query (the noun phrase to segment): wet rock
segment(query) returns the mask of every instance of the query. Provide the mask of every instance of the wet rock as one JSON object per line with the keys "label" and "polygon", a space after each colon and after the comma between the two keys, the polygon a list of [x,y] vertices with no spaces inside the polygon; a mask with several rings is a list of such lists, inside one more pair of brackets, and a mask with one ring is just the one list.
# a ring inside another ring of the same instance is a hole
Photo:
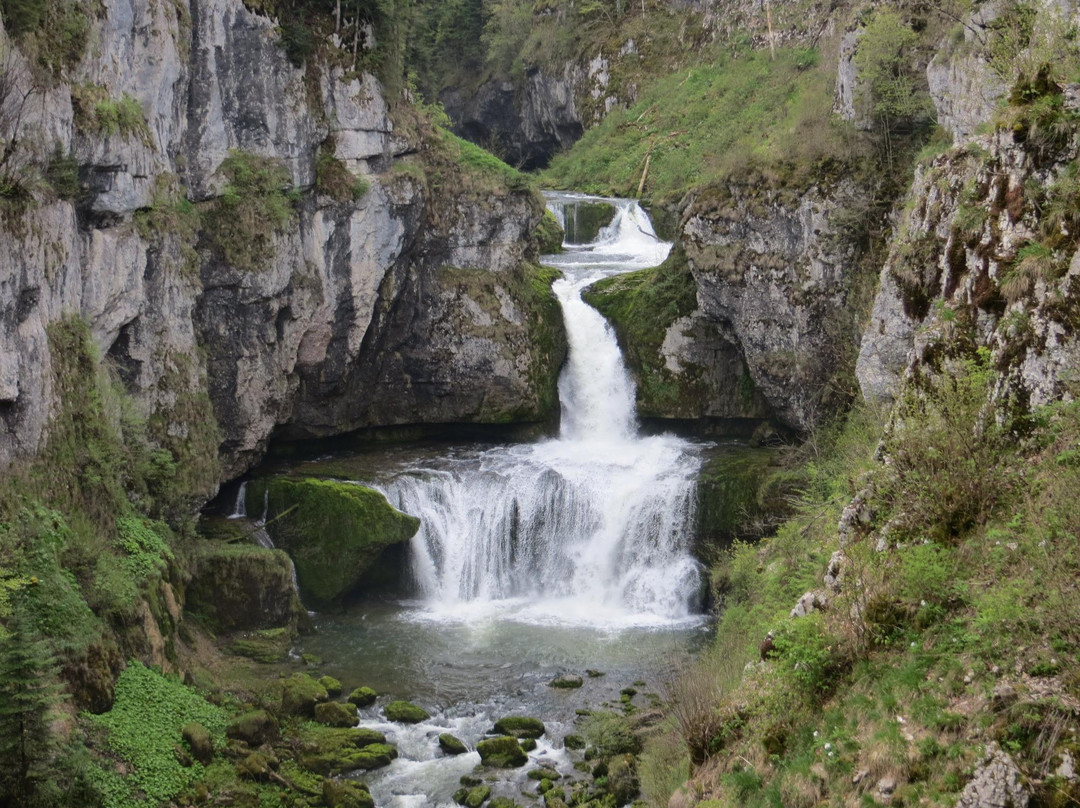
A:
{"label": "wet rock", "polygon": [[561,689],[572,689],[582,687],[583,683],[582,677],[570,675],[562,675],[552,680],[549,684],[550,687]]}
{"label": "wet rock", "polygon": [[476,747],[484,765],[499,768],[513,768],[525,765],[528,759],[526,754],[521,748],[516,738],[509,736],[481,740]]}
{"label": "wet rock", "polygon": [[279,736],[279,729],[277,721],[265,710],[254,710],[243,714],[232,721],[226,728],[226,736],[231,739],[240,740],[253,747],[275,742]]}
{"label": "wet rock", "polygon": [[183,727],[181,732],[183,740],[187,743],[193,758],[203,765],[209,765],[214,755],[213,742],[209,732],[203,725],[197,722],[190,722]]}
{"label": "wet rock", "polygon": [[561,780],[561,775],[554,769],[546,767],[532,770],[527,773],[527,778],[534,780],[540,780],[547,779],[553,781]]}
{"label": "wet rock", "polygon": [[534,751],[537,747],[537,743],[535,739],[529,738],[521,739],[519,743],[522,750],[527,753]]}
{"label": "wet rock", "polygon": [[542,778],[539,782],[536,788],[536,794],[543,795],[552,790],[555,786],[552,780],[547,778]]}
{"label": "wet rock", "polygon": [[455,802],[467,808],[479,808],[484,802],[488,800],[491,794],[491,790],[489,786],[485,785],[480,785],[470,789],[464,788],[457,791],[453,796]]}
{"label": "wet rock", "polygon": [[586,742],[581,736],[575,734],[571,734],[564,737],[563,742],[565,748],[573,750],[580,750],[585,748]]}
{"label": "wet rock", "polygon": [[597,678],[605,676],[605,672],[599,670],[591,669],[586,669],[586,675],[590,678]]}
{"label": "wet rock", "polygon": [[452,755],[465,754],[468,750],[465,744],[459,739],[452,734],[444,733],[439,735],[438,740],[440,748],[445,754]]}
{"label": "wet rock", "polygon": [[519,805],[513,800],[504,796],[499,796],[492,799],[488,804],[488,808],[519,808]]}
{"label": "wet rock", "polygon": [[355,689],[351,692],[347,700],[359,708],[367,707],[374,703],[377,698],[377,693],[370,687],[363,686]]}
{"label": "wet rock", "polygon": [[387,720],[398,723],[415,724],[420,723],[429,719],[430,715],[427,711],[420,707],[407,701],[399,700],[388,703],[384,708],[384,713]]}
{"label": "wet rock", "polygon": [[349,780],[324,780],[322,788],[322,796],[323,802],[327,808],[375,808],[375,803],[365,785]]}
{"label": "wet rock", "polygon": [[538,738],[545,734],[545,726],[539,719],[523,716],[509,716],[499,719],[494,726],[494,731],[501,735],[508,735],[518,738]]}
{"label": "wet rock", "polygon": [[327,700],[328,696],[325,688],[310,676],[302,673],[296,673],[283,683],[281,710],[284,715],[292,715],[314,717],[316,704]]}
{"label": "wet rock", "polygon": [[963,790],[956,804],[956,808],[1027,808],[1030,800],[1030,795],[1024,786],[1022,775],[1012,758],[995,744],[989,744],[987,751],[987,755]]}
{"label": "wet rock", "polygon": [[335,702],[316,703],[314,710],[316,721],[327,726],[338,727],[351,727],[356,725],[358,718],[354,705]]}

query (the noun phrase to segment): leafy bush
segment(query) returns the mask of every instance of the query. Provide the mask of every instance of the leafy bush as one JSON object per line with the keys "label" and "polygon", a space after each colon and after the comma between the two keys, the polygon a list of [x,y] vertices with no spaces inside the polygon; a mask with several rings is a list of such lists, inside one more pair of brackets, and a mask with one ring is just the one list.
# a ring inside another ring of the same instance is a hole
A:
{"label": "leafy bush", "polygon": [[126,137],[136,137],[149,146],[153,146],[153,138],[140,103],[134,98],[126,94],[117,99],[110,97],[106,88],[99,85],[73,85],[71,93],[75,126],[84,133],[106,136],[119,135]]}

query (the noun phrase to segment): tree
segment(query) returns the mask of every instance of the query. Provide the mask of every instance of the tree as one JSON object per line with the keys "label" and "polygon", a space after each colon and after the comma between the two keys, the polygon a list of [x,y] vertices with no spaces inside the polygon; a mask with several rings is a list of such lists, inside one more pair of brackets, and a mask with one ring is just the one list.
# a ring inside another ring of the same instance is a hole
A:
{"label": "tree", "polygon": [[60,745],[52,726],[56,716],[56,709],[65,697],[58,675],[58,665],[48,646],[35,630],[24,604],[17,601],[7,626],[8,636],[0,645],[0,806],[32,806],[47,803],[54,775],[53,767]]}

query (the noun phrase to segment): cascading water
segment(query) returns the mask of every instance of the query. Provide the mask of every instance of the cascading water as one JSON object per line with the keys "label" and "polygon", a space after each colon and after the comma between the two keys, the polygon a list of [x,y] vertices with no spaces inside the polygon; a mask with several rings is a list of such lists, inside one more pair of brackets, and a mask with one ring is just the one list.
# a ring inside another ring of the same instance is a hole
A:
{"label": "cascading water", "polygon": [[693,529],[696,476],[701,462],[689,443],[669,436],[638,437],[634,408],[634,385],[625,367],[611,326],[579,296],[586,286],[609,275],[661,264],[672,246],[657,239],[646,213],[633,200],[602,200],[565,194],[549,195],[549,206],[562,222],[580,201],[612,203],[616,215],[594,242],[544,259],[564,272],[553,288],[562,306],[569,342],[569,357],[558,384],[563,417],[558,439],[445,457],[421,469],[410,469],[379,486],[397,508],[420,517],[423,526],[411,544],[413,573],[428,617],[474,620],[497,616],[522,621],[613,626],[669,624],[692,616],[699,592],[699,570],[688,551]]}

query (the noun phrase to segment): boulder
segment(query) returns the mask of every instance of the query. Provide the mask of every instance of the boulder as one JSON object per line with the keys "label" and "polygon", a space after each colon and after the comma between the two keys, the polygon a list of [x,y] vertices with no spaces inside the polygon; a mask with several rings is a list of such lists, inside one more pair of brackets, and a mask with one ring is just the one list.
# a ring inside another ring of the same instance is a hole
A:
{"label": "boulder", "polygon": [[477,750],[480,755],[482,764],[488,766],[499,768],[513,768],[525,765],[528,759],[526,754],[521,748],[516,738],[509,736],[503,736],[480,741],[477,745]]}
{"label": "boulder", "polygon": [[351,692],[347,700],[358,708],[368,707],[375,702],[378,694],[370,687],[363,686],[355,689]]}
{"label": "boulder", "polygon": [[416,705],[406,701],[400,700],[389,702],[383,710],[387,720],[397,723],[415,724],[420,723],[429,719],[430,715],[427,711]]}
{"label": "boulder", "polygon": [[264,782],[269,780],[276,761],[272,757],[260,752],[252,752],[236,764],[236,768],[240,777],[260,782]]}
{"label": "boulder", "polygon": [[479,808],[483,803],[489,799],[491,792],[490,786],[485,785],[482,785],[471,788],[463,788],[454,793],[453,798],[455,802],[467,808]]}
{"label": "boulder", "polygon": [[444,733],[439,735],[438,742],[441,749],[445,754],[452,755],[465,754],[468,750],[464,743],[452,734]]}
{"label": "boulder", "polygon": [[284,682],[282,693],[281,712],[287,715],[314,717],[316,703],[327,701],[328,695],[325,688],[310,676],[302,673],[296,673]]}
{"label": "boulder", "polygon": [[204,765],[208,765],[212,759],[214,754],[213,742],[210,733],[202,724],[192,721],[182,727],[182,737],[187,744],[194,759]]}
{"label": "boulder", "polygon": [[373,564],[386,547],[410,539],[419,527],[419,520],[394,509],[381,493],[362,486],[331,480],[274,477],[249,482],[246,494],[250,509],[266,507],[268,529],[276,546],[288,552],[295,565],[298,581],[305,600],[318,606],[333,603],[356,587],[365,571]]}
{"label": "boulder", "polygon": [[523,716],[507,716],[495,722],[494,731],[500,735],[509,735],[518,738],[538,738],[545,734],[545,726],[539,719]]}
{"label": "boulder", "polygon": [[334,697],[339,695],[342,693],[343,689],[341,682],[337,679],[328,675],[324,675],[317,681],[326,689],[329,696]]}
{"label": "boulder", "polygon": [[1023,776],[1010,755],[995,744],[989,744],[987,750],[987,755],[961,793],[955,808],[983,808],[989,806],[1004,808],[1027,808],[1031,797],[1024,785]]}
{"label": "boulder", "polygon": [[375,802],[364,784],[349,780],[324,780],[322,788],[322,800],[327,808],[375,808]]}
{"label": "boulder", "polygon": [[351,727],[356,725],[358,719],[356,709],[353,705],[336,702],[325,702],[316,704],[314,709],[315,721],[325,725],[335,727]]}
{"label": "boulder", "polygon": [[254,710],[243,714],[234,719],[226,728],[226,736],[231,739],[243,741],[253,747],[260,746],[265,743],[272,743],[279,738],[279,727],[277,722],[266,710]]}

